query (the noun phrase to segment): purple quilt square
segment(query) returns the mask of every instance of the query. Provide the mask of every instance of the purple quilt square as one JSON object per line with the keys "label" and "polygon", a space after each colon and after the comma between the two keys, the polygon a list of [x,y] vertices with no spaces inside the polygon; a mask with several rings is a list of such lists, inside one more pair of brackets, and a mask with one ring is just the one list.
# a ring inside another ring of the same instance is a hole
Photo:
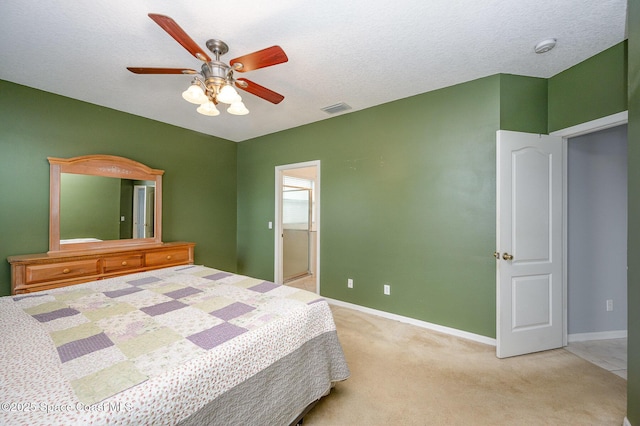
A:
{"label": "purple quilt square", "polygon": [[103,332],[92,336],[67,343],[57,348],[60,358],[63,363],[82,356],[114,345],[114,343]]}
{"label": "purple quilt square", "polygon": [[176,290],[166,293],[163,294],[174,299],[178,299],[202,292],[202,290],[197,289],[193,287],[187,287],[180,289]]}
{"label": "purple quilt square", "polygon": [[151,316],[155,316],[159,315],[189,306],[177,300],[165,302],[158,304],[142,308],[140,310],[146,313]]}
{"label": "purple quilt square", "polygon": [[246,332],[247,330],[229,323],[222,323],[211,328],[187,337],[187,339],[205,350],[209,350]]}
{"label": "purple quilt square", "polygon": [[18,301],[29,298],[40,297],[49,295],[46,293],[42,293],[44,294],[28,294],[26,295],[13,297],[14,302],[15,301]]}
{"label": "purple quilt square", "polygon": [[220,309],[210,312],[210,314],[219,318],[223,320],[227,321],[245,314],[254,310],[256,308],[254,307],[240,302],[236,302],[232,304]]}
{"label": "purple quilt square", "polygon": [[178,268],[176,268],[175,271],[182,271],[194,268],[196,267],[193,265],[189,265],[184,267]]}
{"label": "purple quilt square", "polygon": [[224,272],[220,272],[218,273],[202,277],[211,280],[218,280],[231,276],[232,274]]}
{"label": "purple quilt square", "polygon": [[127,288],[104,292],[105,296],[112,298],[115,298],[127,295],[141,291],[143,291],[143,289],[135,287],[131,287]]}
{"label": "purple quilt square", "polygon": [[262,283],[252,287],[247,288],[249,289],[257,292],[264,293],[265,293],[275,288],[279,287],[279,285],[272,282],[266,281],[262,282]]}
{"label": "purple quilt square", "polygon": [[147,277],[138,279],[135,280],[127,281],[129,284],[134,285],[141,285],[148,284],[156,282],[161,281],[161,279],[156,277]]}
{"label": "purple quilt square", "polygon": [[44,313],[32,315],[37,321],[41,322],[46,322],[54,320],[60,318],[67,317],[79,314],[79,311],[71,308],[64,308]]}

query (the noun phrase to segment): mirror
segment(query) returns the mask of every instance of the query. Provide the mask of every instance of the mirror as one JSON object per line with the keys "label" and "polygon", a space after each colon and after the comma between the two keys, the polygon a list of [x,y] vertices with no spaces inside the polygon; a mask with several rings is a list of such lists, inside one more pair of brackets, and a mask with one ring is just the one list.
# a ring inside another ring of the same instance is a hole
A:
{"label": "mirror", "polygon": [[116,246],[161,243],[161,179],[164,171],[152,169],[140,163],[121,157],[102,155],[92,155],[67,159],[49,157],[50,169],[50,252],[112,247]]}
{"label": "mirror", "polygon": [[61,173],[60,210],[60,244],[139,238],[153,238],[153,222],[155,182],[67,173]]}

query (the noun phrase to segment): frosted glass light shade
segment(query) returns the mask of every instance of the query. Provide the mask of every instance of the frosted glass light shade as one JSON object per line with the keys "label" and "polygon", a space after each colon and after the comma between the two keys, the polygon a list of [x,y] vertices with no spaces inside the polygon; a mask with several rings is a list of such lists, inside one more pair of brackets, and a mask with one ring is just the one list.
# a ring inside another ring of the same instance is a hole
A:
{"label": "frosted glass light shade", "polygon": [[231,104],[235,102],[240,102],[241,98],[235,89],[230,85],[224,85],[216,97],[217,100],[222,103]]}
{"label": "frosted glass light shade", "polygon": [[189,88],[182,93],[182,97],[187,101],[194,104],[202,104],[208,102],[208,98],[202,89],[198,84],[192,84]]}
{"label": "frosted glass light shade", "polygon": [[230,107],[227,110],[228,113],[235,115],[245,115],[249,113],[249,111],[244,104],[240,101],[241,102],[236,102],[232,103]]}
{"label": "frosted glass light shade", "polygon": [[220,114],[219,109],[218,111],[214,103],[209,100],[208,101],[202,104],[197,108],[197,112],[204,115],[211,116],[216,116]]}

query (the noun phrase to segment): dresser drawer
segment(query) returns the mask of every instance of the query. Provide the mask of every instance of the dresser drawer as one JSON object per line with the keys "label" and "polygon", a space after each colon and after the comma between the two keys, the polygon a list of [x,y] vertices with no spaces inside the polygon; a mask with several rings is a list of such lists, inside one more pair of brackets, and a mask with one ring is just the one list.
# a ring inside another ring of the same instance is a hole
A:
{"label": "dresser drawer", "polygon": [[62,263],[52,264],[27,265],[25,269],[25,278],[26,283],[35,283],[47,281],[53,281],[85,276],[96,275],[100,273],[99,263],[98,259],[71,261]]}
{"label": "dresser drawer", "polygon": [[145,254],[145,266],[155,266],[181,264],[187,263],[190,259],[190,250],[186,247],[184,248],[180,248],[151,252]]}
{"label": "dresser drawer", "polygon": [[125,271],[131,269],[137,269],[143,266],[143,254],[138,254],[136,255],[123,256],[113,257],[108,257],[104,259],[104,272],[107,273],[122,271]]}

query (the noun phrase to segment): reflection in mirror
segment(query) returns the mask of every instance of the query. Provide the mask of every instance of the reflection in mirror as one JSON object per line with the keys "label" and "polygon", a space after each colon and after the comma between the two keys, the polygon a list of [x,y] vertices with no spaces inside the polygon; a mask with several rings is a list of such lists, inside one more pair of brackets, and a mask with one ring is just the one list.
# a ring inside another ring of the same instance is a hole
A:
{"label": "reflection in mirror", "polygon": [[152,238],[154,227],[155,182],[109,177],[64,173],[60,175],[60,244],[95,242],[113,240],[123,240],[135,238]]}
{"label": "reflection in mirror", "polygon": [[153,169],[141,163],[122,157],[107,155],[88,155],[68,159],[48,157],[50,165],[50,185],[49,254],[64,251],[116,248],[133,245],[138,246],[153,244],[162,244],[162,180],[163,170]]}

